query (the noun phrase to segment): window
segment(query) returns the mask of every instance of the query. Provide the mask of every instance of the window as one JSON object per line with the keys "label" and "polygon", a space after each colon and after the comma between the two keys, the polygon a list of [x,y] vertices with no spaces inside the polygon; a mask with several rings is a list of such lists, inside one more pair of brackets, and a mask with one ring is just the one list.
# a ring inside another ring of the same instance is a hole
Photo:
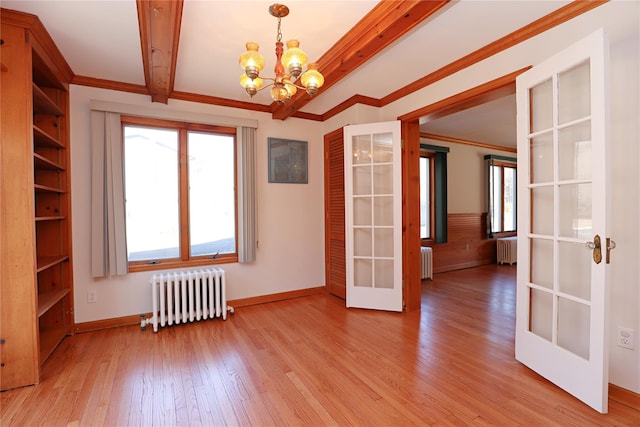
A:
{"label": "window", "polygon": [[422,240],[427,240],[433,243],[445,243],[447,239],[447,226],[448,222],[447,215],[447,155],[450,148],[420,143],[420,236]]}
{"label": "window", "polygon": [[432,239],[432,228],[433,213],[432,206],[433,184],[432,170],[433,172],[433,154],[421,150],[420,163],[420,239]]}
{"label": "window", "polygon": [[498,160],[496,156],[487,156],[488,162],[489,213],[490,229],[491,235],[498,233],[512,232],[516,232],[516,166],[515,159]]}
{"label": "window", "polygon": [[149,265],[161,264],[163,268],[181,265],[195,265],[216,262],[237,262],[236,165],[236,128],[184,123],[162,120],[123,116],[124,150],[126,230],[127,250],[130,269],[137,266],[139,270],[149,269]]}

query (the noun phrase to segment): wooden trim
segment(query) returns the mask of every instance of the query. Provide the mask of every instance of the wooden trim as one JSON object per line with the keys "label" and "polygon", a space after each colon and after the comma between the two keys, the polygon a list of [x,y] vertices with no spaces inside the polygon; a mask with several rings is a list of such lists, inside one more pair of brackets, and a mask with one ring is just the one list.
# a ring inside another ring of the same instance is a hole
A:
{"label": "wooden trim", "polygon": [[152,102],[160,102],[166,104],[174,88],[175,74],[183,6],[183,0],[162,1],[158,0],[136,0],[138,17],[143,64],[146,85],[151,95]]}
{"label": "wooden trim", "polygon": [[516,45],[542,33],[573,18],[591,10],[607,2],[609,0],[602,0],[586,1],[576,0],[513,32],[441,68],[382,98],[382,105],[387,105],[455,73]]}
{"label": "wooden trim", "polygon": [[[284,300],[313,295],[326,292],[325,286],[311,288],[298,290],[247,298],[227,301],[227,305],[236,308]],[[152,313],[146,313],[138,315],[132,315],[95,321],[84,322],[75,324],[74,329],[74,333],[82,333],[96,331],[104,329],[126,326],[140,325],[142,320],[152,317]]]}
{"label": "wooden trim", "polygon": [[271,113],[271,107],[268,105],[257,104],[248,102],[232,100],[224,98],[178,91],[173,91],[169,98],[173,99],[187,101],[206,104],[216,105],[225,107],[236,108],[253,111]]}
{"label": "wooden trim", "polygon": [[324,121],[340,113],[357,104],[361,104],[376,107],[382,107],[380,100],[375,98],[362,95],[356,94],[331,109],[323,114],[322,115],[322,120]]}
{"label": "wooden trim", "polygon": [[213,259],[206,257],[193,258],[186,261],[175,259],[163,259],[155,264],[151,264],[147,261],[128,262],[128,273],[137,272],[189,268],[203,266],[208,266],[222,264],[229,264],[238,262],[237,254],[224,255],[219,255],[217,258]]}
{"label": "wooden trim", "polygon": [[0,14],[2,25],[11,25],[27,29],[29,29],[28,40],[31,47],[45,64],[47,71],[53,73],[55,78],[63,90],[68,90],[68,84],[74,75],[72,70],[47,30],[38,17],[32,14],[20,12],[3,8],[0,8]]}
{"label": "wooden trim", "polygon": [[402,138],[403,142],[402,157],[402,235],[403,274],[404,288],[403,294],[404,302],[405,311],[413,311],[420,310],[421,305],[420,250],[421,243],[420,234],[420,183],[420,176],[419,161],[420,157],[419,136],[419,120],[408,121],[402,121]]}
{"label": "wooden trim", "polygon": [[517,149],[512,147],[508,147],[478,142],[456,138],[433,134],[421,132],[420,134],[420,138],[423,138],[448,142],[479,147],[488,149],[504,151],[516,153]]}
{"label": "wooden trim", "polygon": [[142,320],[151,317],[151,313],[146,313],[139,315],[133,315],[115,318],[106,319],[95,321],[84,322],[75,324],[74,329],[74,333],[82,333],[89,332],[118,327],[136,325],[140,325]]}
{"label": "wooden trim", "polygon": [[638,411],[640,411],[640,394],[634,392],[630,390],[624,389],[620,387],[610,383],[609,386],[609,399],[618,402]]}
{"label": "wooden trim", "polygon": [[[528,66],[520,69],[464,91],[400,116],[399,120],[419,120],[417,119],[427,120],[440,117],[460,111],[462,106],[468,106],[473,104],[478,100],[487,99],[492,92],[507,93],[506,89],[515,84],[516,77],[532,67]],[[449,113],[441,113],[441,111]]]}
{"label": "wooden trim", "polygon": [[452,102],[445,108],[439,109],[421,117],[421,124],[427,122],[451,115],[510,95],[515,95],[516,91],[516,87],[515,78],[532,67],[528,66],[489,82],[487,87],[478,86],[462,93],[448,98]]}
{"label": "wooden trim", "polygon": [[190,188],[189,171],[188,140],[188,130],[183,126],[177,129],[178,133],[178,155],[179,159],[178,170],[178,187],[179,223],[180,231],[179,236],[180,248],[179,246],[180,256],[180,264],[190,260],[190,230],[191,218],[189,214],[189,205],[190,197],[189,192]]}
{"label": "wooden trim", "polygon": [[322,122],[324,120],[323,119],[322,115],[314,114],[299,111],[293,114],[292,113],[292,117],[309,120],[318,121]]}
{"label": "wooden trim", "polygon": [[233,300],[229,300],[227,303],[228,306],[232,306],[235,308],[267,303],[272,302],[296,298],[300,297],[313,295],[326,292],[325,286],[320,286],[318,287],[310,288],[265,295]]}
{"label": "wooden trim", "polygon": [[31,29],[30,38],[30,43],[33,49],[44,62],[48,70],[54,74],[56,80],[62,85],[64,90],[68,92],[68,85],[74,75],[74,73],[48,32],[40,20],[36,18]]}
{"label": "wooden trim", "polygon": [[[371,58],[394,42],[445,5],[448,0],[435,0],[433,1],[381,1],[344,36],[316,61],[320,66],[319,71],[325,76],[325,85],[319,89],[319,94],[328,89]],[[309,95],[304,91],[299,91],[288,103],[276,106],[273,112],[273,118],[284,120],[299,110],[310,101]]]}
{"label": "wooden trim", "polygon": [[85,76],[75,75],[70,82],[72,84],[84,86],[118,91],[141,94],[144,95],[150,95],[149,91],[145,86],[103,79],[96,78]]}
{"label": "wooden trim", "polygon": [[38,17],[32,14],[26,13],[4,8],[0,8],[0,15],[1,21],[3,25],[12,25],[17,27],[21,27],[27,29],[31,29],[34,24],[35,20],[39,19]]}

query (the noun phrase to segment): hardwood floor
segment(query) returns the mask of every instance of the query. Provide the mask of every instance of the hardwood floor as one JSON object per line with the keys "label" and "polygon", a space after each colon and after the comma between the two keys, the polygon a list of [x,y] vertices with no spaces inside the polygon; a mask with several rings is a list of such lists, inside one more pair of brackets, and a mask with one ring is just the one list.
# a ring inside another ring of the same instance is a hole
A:
{"label": "hardwood floor", "polygon": [[368,425],[401,426],[409,425],[588,426],[640,425],[640,411],[610,398],[609,414],[601,415],[535,374],[514,360],[515,267],[491,265],[472,269],[437,274],[433,281],[423,281],[422,311],[405,314],[346,309],[342,300],[323,294],[237,309],[226,321],[214,320],[162,329],[156,334],[132,326],[81,334],[66,339],[45,366],[41,385],[0,393],[1,426],[73,425],[216,425],[266,426],[295,425]]}

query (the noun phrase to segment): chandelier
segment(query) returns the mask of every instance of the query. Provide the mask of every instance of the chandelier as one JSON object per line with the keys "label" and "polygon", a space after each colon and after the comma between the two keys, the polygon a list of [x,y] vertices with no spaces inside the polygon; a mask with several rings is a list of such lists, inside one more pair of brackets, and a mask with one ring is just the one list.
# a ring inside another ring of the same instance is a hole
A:
{"label": "chandelier", "polygon": [[[277,36],[275,45],[276,61],[274,69],[275,77],[261,77],[260,72],[264,69],[265,63],[264,56],[258,52],[259,44],[252,42],[246,42],[247,51],[240,56],[239,63],[245,72],[240,78],[240,83],[251,97],[260,90],[271,86],[271,98],[278,103],[287,103],[298,89],[303,89],[312,97],[324,83],[324,77],[318,70],[318,63],[307,63],[307,56],[299,47],[299,40],[287,40],[287,51],[283,48],[281,28],[281,19],[289,14],[289,10],[287,6],[280,4],[274,4],[269,7],[270,14],[278,19]],[[264,79],[274,82],[263,87]],[[307,64],[307,70],[302,74],[302,69]]]}

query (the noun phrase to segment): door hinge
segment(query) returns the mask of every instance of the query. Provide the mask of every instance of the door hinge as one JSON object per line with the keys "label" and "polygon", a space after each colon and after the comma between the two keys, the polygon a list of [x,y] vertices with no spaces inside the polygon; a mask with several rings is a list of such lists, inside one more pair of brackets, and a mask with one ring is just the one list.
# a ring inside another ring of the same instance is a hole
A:
{"label": "door hinge", "polygon": [[611,238],[607,237],[606,240],[606,264],[609,264],[610,262],[610,254],[611,250],[615,249],[616,245],[615,240],[614,242]]}
{"label": "door hinge", "polygon": [[405,289],[405,281],[403,278],[402,283],[402,289]]}

